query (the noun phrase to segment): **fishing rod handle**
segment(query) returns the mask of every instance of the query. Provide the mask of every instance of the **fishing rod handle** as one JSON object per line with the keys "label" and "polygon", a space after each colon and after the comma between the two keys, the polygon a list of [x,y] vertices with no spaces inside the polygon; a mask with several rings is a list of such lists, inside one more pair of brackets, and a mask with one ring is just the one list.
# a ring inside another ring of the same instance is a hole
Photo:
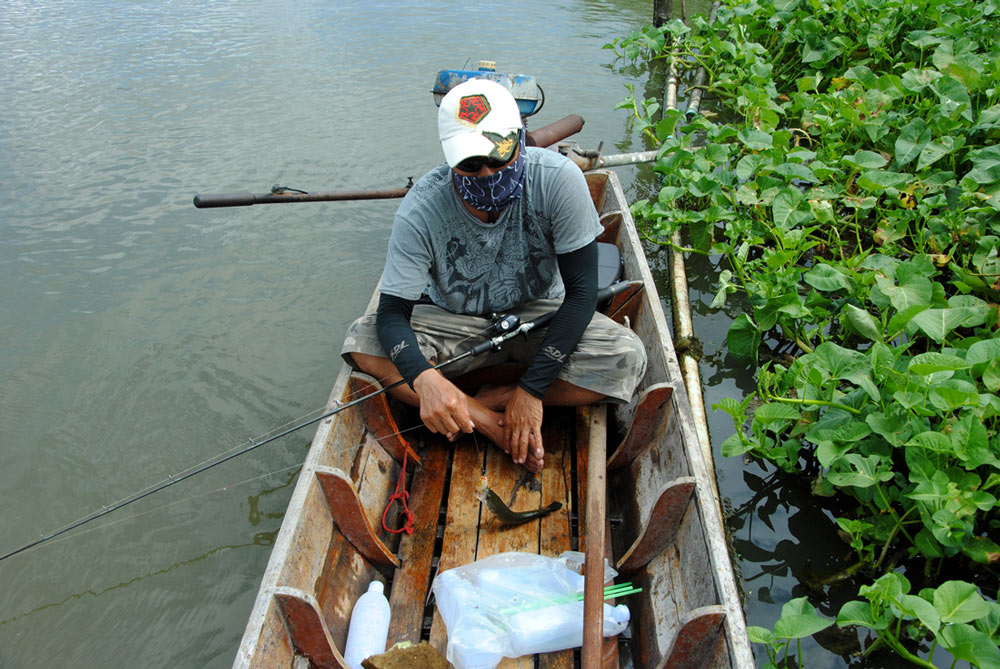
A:
{"label": "fishing rod handle", "polygon": [[255,196],[250,192],[245,193],[213,194],[196,194],[193,201],[196,208],[237,207],[242,206],[250,206],[255,204]]}
{"label": "fishing rod handle", "polygon": [[[558,310],[551,310],[529,321],[523,322],[518,328],[501,334],[474,345],[467,353],[476,356],[493,349],[499,349],[503,343],[520,334],[526,334],[532,330],[548,324],[555,316]],[[597,303],[599,304],[630,287],[634,282],[620,281],[598,291],[596,298]]]}

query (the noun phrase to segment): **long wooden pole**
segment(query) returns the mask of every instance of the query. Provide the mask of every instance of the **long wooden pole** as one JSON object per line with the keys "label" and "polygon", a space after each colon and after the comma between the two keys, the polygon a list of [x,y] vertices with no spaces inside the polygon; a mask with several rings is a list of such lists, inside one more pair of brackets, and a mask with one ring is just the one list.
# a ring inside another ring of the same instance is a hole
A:
{"label": "long wooden pole", "polygon": [[[272,204],[333,201],[347,201],[404,198],[412,184],[412,178],[405,188],[350,191],[306,192],[276,187],[270,193],[258,194],[249,193],[197,194],[193,201],[195,207],[202,208],[239,207],[260,204]],[[526,141],[529,146],[548,147],[580,131],[586,121],[579,115],[569,115],[542,127],[526,133]]]}
{"label": "long wooden pole", "polygon": [[587,463],[587,491],[585,507],[586,530],[583,641],[581,659],[582,669],[598,669],[602,666],[603,632],[605,530],[606,520],[606,471],[607,405],[595,404],[591,408]]}

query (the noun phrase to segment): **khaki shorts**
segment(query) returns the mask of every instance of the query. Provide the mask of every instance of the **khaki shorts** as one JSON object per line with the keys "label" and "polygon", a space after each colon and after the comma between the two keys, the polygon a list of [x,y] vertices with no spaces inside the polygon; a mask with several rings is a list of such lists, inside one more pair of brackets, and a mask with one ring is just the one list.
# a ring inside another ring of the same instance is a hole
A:
{"label": "khaki shorts", "polygon": [[[606,395],[612,400],[627,404],[646,369],[646,353],[642,342],[634,332],[596,312],[576,348],[570,355],[557,377],[573,385]],[[414,306],[410,322],[422,352],[429,361],[441,362],[464,352],[471,346],[493,335],[489,332],[490,320],[482,317],[454,314],[434,305],[419,304]],[[529,366],[539,348],[547,330],[543,327],[505,342],[501,350],[468,357],[442,368],[442,373],[449,377],[455,377],[475,369],[512,361]],[[357,352],[380,357],[387,357],[376,333],[374,313],[355,321],[348,329],[341,353],[347,363],[355,367],[350,353]],[[523,322],[559,308],[559,300],[536,300],[518,310],[517,314]]]}

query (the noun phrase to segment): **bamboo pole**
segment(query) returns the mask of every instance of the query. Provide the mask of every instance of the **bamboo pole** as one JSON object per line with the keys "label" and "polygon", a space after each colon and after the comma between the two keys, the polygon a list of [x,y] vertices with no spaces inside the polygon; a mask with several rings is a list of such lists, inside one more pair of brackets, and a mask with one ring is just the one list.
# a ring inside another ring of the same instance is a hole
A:
{"label": "bamboo pole", "polygon": [[[709,466],[710,479],[716,500],[720,498],[715,474],[714,459],[707,422],[707,416],[698,359],[686,348],[679,352],[679,359],[700,445],[706,462]],[[682,247],[680,232],[675,231],[671,239],[673,246],[670,263],[671,273],[672,313],[677,339],[692,340],[695,335],[691,313],[686,268],[683,253],[675,249]],[[663,106],[665,110],[677,110],[678,77],[675,60],[671,55],[665,90]],[[719,4],[715,3],[712,10],[713,15]]]}

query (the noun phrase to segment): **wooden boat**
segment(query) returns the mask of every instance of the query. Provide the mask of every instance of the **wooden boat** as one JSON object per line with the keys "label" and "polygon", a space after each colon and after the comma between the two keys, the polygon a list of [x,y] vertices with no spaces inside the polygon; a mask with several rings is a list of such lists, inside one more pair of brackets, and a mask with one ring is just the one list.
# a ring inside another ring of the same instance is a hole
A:
{"label": "wooden boat", "polygon": [[[542,433],[546,446],[545,469],[533,477],[481,437],[467,436],[452,444],[422,428],[400,434],[400,428],[420,424],[417,416],[379,396],[338,413],[320,423],[288,507],[235,662],[236,667],[347,666],[342,658],[352,607],[372,579],[384,582],[392,613],[388,643],[427,640],[444,655],[448,632],[429,595],[434,574],[499,552],[522,551],[554,556],[571,549],[587,551],[588,561],[584,648],[502,661],[501,667],[573,667],[580,658],[584,667],[728,667],[747,669],[753,666],[742,609],[708,465],[699,446],[666,320],[617,176],[611,171],[592,171],[586,176],[605,230],[601,240],[619,247],[630,289],[616,296],[606,311],[635,330],[645,343],[650,364],[632,406],[620,407],[601,404],[575,409],[547,409]],[[630,627],[618,637],[600,638],[602,567],[599,555],[605,555],[625,579],[643,589],[625,600],[631,611]],[[494,490],[517,511],[562,501],[562,510],[515,528],[498,524],[474,495],[483,468]],[[411,466],[409,507],[416,515],[413,534],[390,534],[382,528],[382,513],[399,477],[404,451]],[[344,367],[338,376],[329,402],[332,408],[377,388],[375,382]]]}

